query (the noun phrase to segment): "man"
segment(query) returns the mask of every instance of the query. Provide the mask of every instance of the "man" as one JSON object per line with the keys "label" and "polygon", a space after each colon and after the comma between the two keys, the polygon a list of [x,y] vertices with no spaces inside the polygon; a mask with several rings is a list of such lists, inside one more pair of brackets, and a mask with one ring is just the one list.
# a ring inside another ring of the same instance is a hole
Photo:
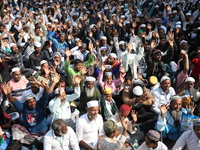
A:
{"label": "man", "polygon": [[17,68],[13,68],[11,71],[11,74],[12,78],[8,83],[9,87],[10,86],[12,90],[12,95],[15,99],[20,100],[23,92],[27,89],[27,85],[29,82],[26,78],[22,77],[21,73],[20,68],[16,67]]}
{"label": "man", "polygon": [[67,126],[66,122],[64,120],[60,119],[56,119],[53,123],[52,125],[52,129],[48,131],[44,137],[44,143],[43,141],[44,150],[61,150],[66,149],[78,150],[80,149],[79,146],[77,138],[75,133],[71,127]]}
{"label": "man", "polygon": [[152,95],[154,96],[155,100],[152,106],[152,111],[156,113],[156,114],[160,114],[160,106],[163,104],[169,104],[170,100],[170,97],[174,95],[175,95],[175,91],[173,87],[171,87],[171,81],[169,77],[165,76],[163,76],[160,81],[160,87],[156,88],[153,92],[152,90]]}
{"label": "man", "polygon": [[[82,79],[83,79],[85,74],[87,73],[86,70],[89,66],[91,66],[94,60],[94,57],[92,51],[94,49],[90,49],[90,56],[87,62],[83,63],[80,59],[77,59],[73,61],[74,67],[71,67],[70,64],[70,59],[69,59],[71,55],[71,52],[70,51],[66,51],[66,58],[65,65],[64,69],[65,67],[65,72],[67,73],[68,77],[68,82],[71,89],[72,87],[72,80],[73,76],[78,75],[82,75]],[[85,67],[82,66],[84,65]]]}
{"label": "man", "polygon": [[76,125],[76,134],[81,148],[79,149],[84,150],[93,150],[98,149],[100,148],[99,141],[104,134],[103,127],[103,120],[101,116],[101,115],[97,114],[99,113],[99,110],[98,101],[94,100],[87,102],[87,113],[83,115],[77,120]]}
{"label": "man", "polygon": [[84,62],[88,59],[89,55],[89,51],[87,49],[87,44],[85,43],[84,42],[80,48],[80,50],[74,51],[72,54],[74,58],[74,60],[77,59],[79,59]]}
{"label": "man", "polygon": [[[101,138],[100,143],[100,150],[117,150],[126,149],[125,145],[124,144],[126,140],[126,134],[128,126],[126,121],[125,123],[124,121],[123,126],[123,130],[122,134],[119,134],[118,128],[117,124],[113,121],[111,120],[109,120],[105,122],[103,127],[104,127],[105,136]],[[118,139],[115,138],[118,137]]]}
{"label": "man", "polygon": [[75,100],[80,97],[80,78],[75,76],[73,80],[74,80],[74,84],[75,88],[74,89],[74,93],[69,95],[66,95],[66,93],[64,89],[62,88],[58,88],[55,90],[55,94],[56,98],[52,99],[49,103],[49,109],[51,112],[53,116],[52,122],[57,119],[63,119],[71,128],[75,129],[75,124],[73,120],[71,119],[71,115],[70,102],[74,101]]}
{"label": "man", "polygon": [[169,107],[167,104],[163,104],[160,106],[160,110],[161,112],[158,118],[158,120],[156,124],[156,129],[161,132],[163,137],[167,137],[172,140],[176,140],[180,137],[183,132],[182,128],[181,127],[181,123],[182,113],[188,114],[188,112],[191,114],[189,115],[193,115],[193,112],[195,108],[194,103],[191,103],[190,107],[190,111],[186,110],[185,108],[182,108],[182,100],[180,96],[178,95],[173,95],[175,96],[171,96],[170,100],[171,100]]}
{"label": "man", "polygon": [[81,88],[80,103],[78,108],[81,114],[86,113],[87,111],[86,106],[87,108],[87,102],[88,102],[95,99],[99,100],[101,96],[100,91],[99,93],[98,87],[97,89],[94,85],[96,80],[94,77],[89,76],[85,78],[85,86],[82,86]]}
{"label": "man", "polygon": [[[131,142],[132,145],[134,141],[134,139],[141,140],[143,138],[144,134],[140,131],[139,132],[135,126],[136,121],[137,123],[137,112],[136,114],[134,110],[132,110],[132,112],[131,111],[131,107],[127,106],[129,105],[124,104],[118,109],[120,110],[107,120],[111,120],[113,121],[117,124],[118,128],[118,129],[120,132],[121,135],[123,132],[123,125],[122,125],[124,121],[127,122],[128,122],[128,126],[127,130],[128,132],[126,133],[127,141],[126,139],[127,146],[129,146]],[[129,121],[129,119],[127,118],[130,112],[132,113],[131,114],[132,120],[133,121]]]}
{"label": "man", "polygon": [[199,148],[200,132],[199,134],[200,126],[200,119],[198,118],[199,119],[194,119],[193,122],[193,130],[189,130],[183,133],[180,137],[176,142],[172,150],[180,150],[184,148],[187,148],[189,150],[198,150]]}
{"label": "man", "polygon": [[182,104],[184,108],[185,108],[190,105],[190,103],[193,97],[194,96],[190,94],[192,93],[190,92],[193,86],[194,86],[195,80],[193,77],[187,77],[185,80],[184,84],[184,88],[180,91],[178,95],[180,95],[180,96],[182,99]]}
{"label": "man", "polygon": [[30,66],[33,70],[38,71],[40,70],[40,63],[42,60],[46,60],[46,59],[45,55],[41,52],[41,43],[39,42],[34,42],[34,47],[35,51],[29,56]]}
{"label": "man", "polygon": [[25,103],[22,103],[14,98],[11,94],[11,88],[8,84],[3,86],[3,91],[4,93],[12,104],[16,109],[18,112],[22,113],[23,122],[24,126],[22,126],[18,124],[13,125],[12,130],[13,136],[13,140],[18,140],[22,143],[24,144],[33,145],[39,141],[42,142],[42,137],[47,131],[48,130],[46,116],[46,106],[48,102],[48,87],[46,84],[42,83],[44,90],[43,94],[39,101],[36,101],[35,96],[31,93],[27,94],[25,98]]}
{"label": "man", "polygon": [[141,143],[143,144],[136,150],[152,150],[150,149],[157,150],[168,150],[167,146],[163,143],[159,141],[160,137],[160,136],[159,132],[158,132],[154,130],[149,130],[145,138],[145,142]]}

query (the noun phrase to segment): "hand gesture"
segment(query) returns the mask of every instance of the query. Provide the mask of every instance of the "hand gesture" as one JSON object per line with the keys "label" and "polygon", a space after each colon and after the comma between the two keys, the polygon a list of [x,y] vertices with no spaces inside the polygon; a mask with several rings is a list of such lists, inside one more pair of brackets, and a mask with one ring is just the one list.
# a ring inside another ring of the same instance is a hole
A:
{"label": "hand gesture", "polygon": [[133,47],[134,46],[130,43],[128,43],[127,47],[128,45],[128,52],[130,53],[132,51]]}
{"label": "hand gesture", "polygon": [[71,56],[72,52],[70,51],[65,51],[66,56],[69,57]]}
{"label": "hand gesture", "polygon": [[163,117],[168,110],[169,108],[170,107],[166,105],[168,104],[162,104],[160,107],[161,115],[163,115]]}
{"label": "hand gesture", "polygon": [[125,69],[122,64],[120,67],[120,70],[118,70],[122,73],[125,73]]}
{"label": "hand gesture", "polygon": [[43,32],[41,30],[39,33],[40,38],[41,37],[43,37]]}
{"label": "hand gesture", "polygon": [[55,68],[56,66],[56,69],[59,64],[59,62],[54,60]]}
{"label": "hand gesture", "polygon": [[195,105],[195,104],[192,100],[189,105],[190,106],[186,105],[186,109],[189,109],[190,111],[190,115],[193,115],[193,113],[197,105]]}
{"label": "hand gesture", "polygon": [[93,49],[93,43],[91,42],[90,41],[88,47],[91,52]]}
{"label": "hand gesture", "polygon": [[60,80],[60,74],[56,73],[54,75],[53,81],[54,83],[58,83]]}
{"label": "hand gesture", "polygon": [[10,84],[3,83],[2,87],[3,91],[3,92],[6,96],[11,94],[12,92],[12,88],[11,90]]}
{"label": "hand gesture", "polygon": [[137,122],[137,114],[139,113],[134,110],[131,111],[131,117],[132,115],[133,122]]}
{"label": "hand gesture", "polygon": [[105,69],[105,65],[102,65],[101,68],[101,72],[104,72],[106,68]]}
{"label": "hand gesture", "polygon": [[93,63],[94,66],[97,66],[99,62],[97,58],[96,58]]}
{"label": "hand gesture", "polygon": [[47,89],[48,89],[48,85],[44,82],[42,81],[41,83],[41,87]]}
{"label": "hand gesture", "polygon": [[81,80],[81,77],[78,75],[77,75],[73,77],[73,81],[76,86],[80,84]]}
{"label": "hand gesture", "polygon": [[124,126],[124,130],[126,130],[127,132],[128,128],[128,121],[123,120],[122,123],[123,128]]}
{"label": "hand gesture", "polygon": [[33,76],[32,75],[29,79],[29,82],[32,84],[36,84],[41,85],[41,83]]}
{"label": "hand gesture", "polygon": [[135,28],[137,24],[136,25],[136,21],[133,21],[132,23],[132,27]]}
{"label": "hand gesture", "polygon": [[147,30],[148,28],[151,32],[152,27],[150,23],[147,24]]}
{"label": "hand gesture", "polygon": [[45,75],[49,75],[50,71],[50,69],[48,68],[44,68]]}
{"label": "hand gesture", "polygon": [[83,66],[81,71],[82,75],[85,75],[88,71],[86,67],[84,66]]}
{"label": "hand gesture", "polygon": [[156,45],[155,41],[152,41],[150,45],[151,50],[153,50],[156,46]]}
{"label": "hand gesture", "polygon": [[171,39],[168,40],[169,46],[173,48],[174,46],[174,41]]}
{"label": "hand gesture", "polygon": [[124,83],[125,79],[122,75],[120,75],[120,79],[121,83]]}

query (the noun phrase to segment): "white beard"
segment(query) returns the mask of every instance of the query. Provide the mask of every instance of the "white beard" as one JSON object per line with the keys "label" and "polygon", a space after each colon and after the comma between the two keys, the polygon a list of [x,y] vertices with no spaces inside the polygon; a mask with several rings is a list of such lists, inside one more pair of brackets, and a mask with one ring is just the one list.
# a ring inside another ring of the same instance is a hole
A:
{"label": "white beard", "polygon": [[90,89],[86,87],[85,90],[87,97],[92,97],[94,94],[94,87],[91,89]]}

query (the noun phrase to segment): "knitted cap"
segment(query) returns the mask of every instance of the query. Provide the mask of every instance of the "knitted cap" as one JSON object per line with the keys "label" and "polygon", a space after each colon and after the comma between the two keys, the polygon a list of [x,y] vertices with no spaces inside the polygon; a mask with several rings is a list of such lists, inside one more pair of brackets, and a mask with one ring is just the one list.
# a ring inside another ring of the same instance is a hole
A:
{"label": "knitted cap", "polygon": [[109,120],[105,122],[103,126],[104,130],[105,133],[109,134],[114,132],[117,128],[118,127],[114,121],[110,120]]}
{"label": "knitted cap", "polygon": [[147,134],[147,137],[152,140],[155,141],[159,141],[160,137],[160,136],[159,132],[158,132],[154,130],[149,130]]}

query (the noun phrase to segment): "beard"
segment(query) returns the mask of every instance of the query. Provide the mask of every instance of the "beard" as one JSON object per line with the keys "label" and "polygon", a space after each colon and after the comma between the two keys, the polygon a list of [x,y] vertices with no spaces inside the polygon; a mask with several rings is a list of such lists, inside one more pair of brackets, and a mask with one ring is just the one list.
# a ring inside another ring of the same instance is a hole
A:
{"label": "beard", "polygon": [[174,124],[177,128],[178,127],[180,123],[180,119],[182,114],[182,111],[178,110],[180,111],[174,110],[173,110],[172,109],[171,114],[174,120]]}
{"label": "beard", "polygon": [[92,116],[88,114],[89,121],[90,120],[95,120],[97,118],[97,114],[96,116]]}
{"label": "beard", "polygon": [[86,87],[85,90],[87,97],[92,97],[94,94],[94,87],[91,89],[90,89]]}

